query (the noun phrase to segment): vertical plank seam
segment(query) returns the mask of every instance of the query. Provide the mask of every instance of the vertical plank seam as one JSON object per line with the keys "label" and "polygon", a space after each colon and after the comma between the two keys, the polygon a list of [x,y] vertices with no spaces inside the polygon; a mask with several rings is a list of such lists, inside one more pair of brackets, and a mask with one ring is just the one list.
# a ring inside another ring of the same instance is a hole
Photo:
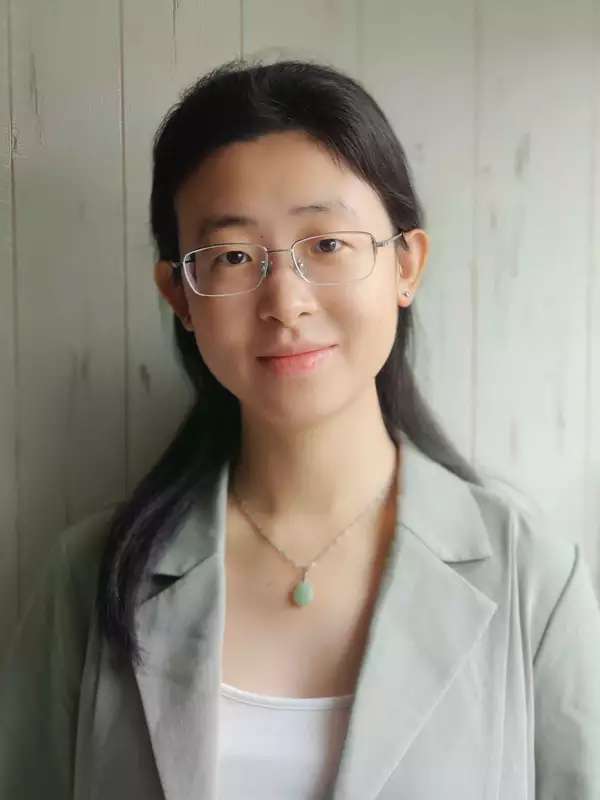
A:
{"label": "vertical plank seam", "polygon": [[129,420],[130,413],[129,404],[129,377],[130,339],[128,325],[128,315],[129,295],[127,249],[128,240],[127,235],[127,197],[126,174],[125,132],[124,73],[124,0],[118,0],[119,22],[119,69],[120,117],[119,122],[120,130],[122,195],[123,233],[122,244],[123,252],[122,256],[123,270],[123,340],[124,344],[123,361],[123,426],[124,482],[124,497],[129,493],[130,475]]}
{"label": "vertical plank seam", "polygon": [[22,608],[22,583],[21,574],[22,550],[21,543],[22,531],[20,478],[21,474],[20,431],[21,427],[20,404],[16,401],[20,394],[19,348],[18,343],[19,321],[18,282],[16,226],[16,193],[14,163],[15,146],[15,135],[13,80],[12,22],[12,0],[7,0],[7,27],[6,31],[7,49],[7,70],[9,129],[8,135],[9,151],[8,163],[11,204],[11,229],[10,233],[13,282],[12,302],[13,306],[13,378],[14,382],[13,409],[15,424],[13,436],[15,502],[13,519],[14,527],[14,550],[16,554],[16,618],[20,619]]}
{"label": "vertical plank seam", "polygon": [[[590,156],[589,241],[590,258],[588,264],[586,295],[586,360],[585,364],[586,378],[584,407],[585,423],[584,450],[584,524],[596,533],[598,521],[593,518],[595,506],[591,498],[594,475],[592,473],[592,398],[593,386],[592,382],[593,360],[593,310],[595,278],[600,271],[600,259],[594,249],[596,230],[596,198],[600,188],[600,175],[597,160],[597,138],[600,134],[600,96],[597,91],[596,77],[600,77],[600,2],[592,0],[591,15],[592,28],[591,37],[591,78],[590,82],[591,104]],[[595,539],[593,552],[594,560],[594,577],[596,584],[596,590],[600,592],[600,547]]]}
{"label": "vertical plank seam", "polygon": [[471,274],[471,323],[472,327],[471,340],[471,429],[470,433],[471,463],[475,464],[477,453],[477,438],[479,401],[478,386],[479,334],[478,323],[479,301],[479,234],[478,227],[479,215],[478,211],[479,203],[480,120],[481,74],[481,17],[480,0],[473,0],[473,74],[472,78],[473,98],[473,196]]}
{"label": "vertical plank seam", "polygon": [[364,6],[362,0],[356,0],[356,30],[355,34],[356,54],[356,65],[358,77],[362,83],[364,80],[364,46],[363,48],[365,33]]}

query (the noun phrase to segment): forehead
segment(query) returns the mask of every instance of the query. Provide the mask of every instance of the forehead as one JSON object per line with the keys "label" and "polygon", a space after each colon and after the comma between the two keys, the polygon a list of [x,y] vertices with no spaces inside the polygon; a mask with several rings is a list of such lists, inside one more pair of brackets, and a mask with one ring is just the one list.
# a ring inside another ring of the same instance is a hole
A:
{"label": "forehead", "polygon": [[208,217],[215,218],[228,215],[258,219],[282,219],[289,216],[293,208],[314,206],[313,213],[343,221],[362,219],[388,218],[378,193],[343,162],[337,162],[330,151],[302,131],[267,134],[249,142],[236,142],[219,149],[206,158],[185,181],[176,195],[175,204],[180,223],[200,225]]}

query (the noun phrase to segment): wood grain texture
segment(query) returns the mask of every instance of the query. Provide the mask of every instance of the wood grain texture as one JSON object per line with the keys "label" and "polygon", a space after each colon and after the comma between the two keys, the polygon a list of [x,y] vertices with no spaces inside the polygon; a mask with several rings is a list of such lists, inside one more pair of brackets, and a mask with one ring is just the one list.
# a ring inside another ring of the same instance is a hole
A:
{"label": "wood grain texture", "polygon": [[588,300],[591,252],[589,207],[591,190],[593,8],[591,0],[580,0],[567,8],[558,4],[482,2],[478,10],[478,169],[476,241],[478,283],[476,317],[477,367],[474,403],[475,454],[480,463],[492,465],[527,493],[553,533],[587,544],[588,533],[584,510],[586,477],[585,454],[589,425],[587,399]]}
{"label": "wood grain texture", "polygon": [[590,164],[591,184],[590,200],[587,215],[589,225],[590,253],[587,283],[588,304],[586,317],[587,321],[587,395],[586,424],[587,428],[585,458],[586,509],[585,526],[586,553],[594,573],[595,586],[600,596],[600,0],[595,0],[592,30],[592,45],[593,49],[591,95],[592,120]]}
{"label": "wood grain texture", "polygon": [[153,283],[154,250],[149,224],[153,136],[163,116],[193,82],[211,68],[239,55],[266,60],[308,56],[337,66],[361,80],[386,112],[406,152],[431,239],[430,257],[416,303],[416,373],[421,388],[454,442],[488,477],[526,507],[544,514],[554,534],[582,541],[600,595],[600,265],[600,0],[579,0],[569,6],[555,2],[434,1],[340,0],[269,3],[264,0],[192,2],[58,0],[50,6],[0,1],[1,72],[2,166],[0,173],[0,252],[4,290],[0,295],[1,444],[0,652],[28,597],[55,537],[66,524],[130,492],[166,447],[192,398],[174,354],[171,313]]}
{"label": "wood grain texture", "polygon": [[361,29],[359,25],[361,4],[355,0],[306,0],[296,3],[288,1],[274,4],[266,0],[244,0],[243,5],[243,40],[244,56],[258,57],[267,61],[273,61],[288,58],[305,58],[318,60],[355,74],[358,66]]}
{"label": "wood grain texture", "polygon": [[2,287],[0,294],[0,372],[1,378],[0,417],[0,518],[0,655],[2,651],[2,643],[9,635],[18,619],[18,538],[17,445],[17,377],[15,329],[17,309],[15,303],[15,255],[13,229],[13,159],[17,157],[13,150],[16,134],[12,126],[10,78],[11,70],[9,0],[0,0],[0,128],[2,132],[0,176],[0,272]]}
{"label": "wood grain texture", "polygon": [[12,93],[16,146],[13,160],[15,216],[17,353],[18,395],[18,521],[20,560],[20,600],[23,605],[39,577],[48,549],[63,526],[123,494],[125,446],[124,411],[124,315],[122,170],[119,89],[119,23],[117,2],[97,4],[88,0],[59,0],[50,5],[28,2],[12,4]]}

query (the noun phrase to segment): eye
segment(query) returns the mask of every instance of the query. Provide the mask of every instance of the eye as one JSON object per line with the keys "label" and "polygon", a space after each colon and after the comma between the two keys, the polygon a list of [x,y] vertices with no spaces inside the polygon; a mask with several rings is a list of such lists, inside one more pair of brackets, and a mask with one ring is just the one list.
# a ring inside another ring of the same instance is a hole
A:
{"label": "eye", "polygon": [[325,238],[320,240],[316,243],[317,253],[320,254],[330,254],[338,252],[340,248],[335,248],[336,243],[343,246],[343,241],[335,238]]}
{"label": "eye", "polygon": [[235,250],[230,251],[226,251],[215,258],[214,263],[224,263],[225,266],[236,266],[246,262],[243,261],[244,258],[251,258],[249,254],[243,251]]}

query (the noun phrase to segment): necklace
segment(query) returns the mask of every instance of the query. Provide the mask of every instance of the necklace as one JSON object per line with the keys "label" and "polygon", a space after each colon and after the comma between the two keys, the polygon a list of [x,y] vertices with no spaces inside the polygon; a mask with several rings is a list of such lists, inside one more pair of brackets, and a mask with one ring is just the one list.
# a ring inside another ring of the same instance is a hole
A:
{"label": "necklace", "polygon": [[373,505],[387,493],[395,481],[395,473],[391,480],[385,487],[352,522],[341,531],[311,562],[307,565],[298,564],[285,553],[282,548],[268,538],[260,526],[254,521],[249,512],[246,504],[232,488],[232,495],[240,509],[254,530],[270,544],[290,563],[297,569],[303,570],[303,578],[296,583],[293,593],[293,600],[296,606],[301,607],[308,605],[314,598],[314,587],[307,578],[310,570],[351,528]]}

